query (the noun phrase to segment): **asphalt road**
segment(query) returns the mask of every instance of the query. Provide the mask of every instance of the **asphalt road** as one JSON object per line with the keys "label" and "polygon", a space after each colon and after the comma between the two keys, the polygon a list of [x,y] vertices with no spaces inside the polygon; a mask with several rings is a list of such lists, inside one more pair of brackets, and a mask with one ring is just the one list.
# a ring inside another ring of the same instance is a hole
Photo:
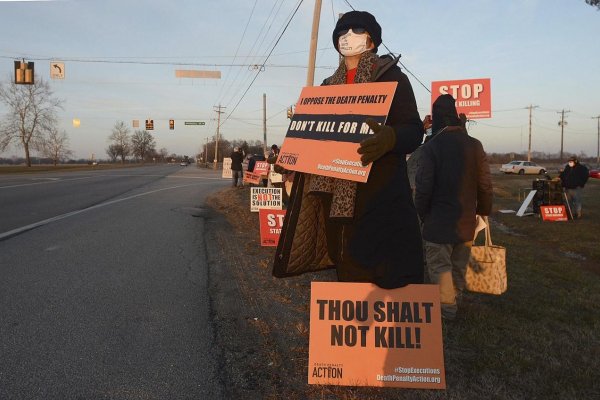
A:
{"label": "asphalt road", "polygon": [[109,171],[8,175],[0,177],[0,399],[214,399],[223,398],[223,385],[211,321],[203,205],[207,194],[230,183],[209,170],[176,166],[155,166]]}

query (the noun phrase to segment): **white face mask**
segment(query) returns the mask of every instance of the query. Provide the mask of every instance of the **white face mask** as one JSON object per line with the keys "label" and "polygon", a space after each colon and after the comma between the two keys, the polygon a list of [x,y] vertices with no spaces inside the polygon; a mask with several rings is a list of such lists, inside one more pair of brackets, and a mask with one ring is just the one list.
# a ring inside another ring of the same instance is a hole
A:
{"label": "white face mask", "polygon": [[575,165],[575,163],[574,162],[570,162],[567,164],[571,167],[574,167]]}
{"label": "white face mask", "polygon": [[339,52],[344,56],[353,56],[361,54],[368,50],[367,47],[367,39],[368,35],[366,33],[360,34],[355,34],[351,29],[344,35],[340,36],[338,40],[338,44]]}

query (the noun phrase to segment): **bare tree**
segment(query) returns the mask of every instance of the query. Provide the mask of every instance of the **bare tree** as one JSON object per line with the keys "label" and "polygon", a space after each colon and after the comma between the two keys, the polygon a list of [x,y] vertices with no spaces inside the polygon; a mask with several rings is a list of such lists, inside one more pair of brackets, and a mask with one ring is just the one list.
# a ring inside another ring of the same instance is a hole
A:
{"label": "bare tree", "polygon": [[121,162],[124,163],[127,156],[131,155],[130,138],[129,133],[129,129],[123,121],[117,121],[113,127],[111,135],[109,136],[109,140],[112,141],[111,145],[114,145],[113,150],[117,151],[117,156],[121,158]]}
{"label": "bare tree", "polygon": [[119,146],[115,144],[110,144],[106,150],[107,155],[108,155],[113,163],[116,162],[118,155],[119,157],[120,151],[120,146]]}
{"label": "bare tree", "polygon": [[0,124],[0,152],[12,144],[24,149],[27,166],[31,167],[30,151],[42,148],[44,136],[57,125],[57,110],[62,107],[62,100],[55,98],[49,84],[41,78],[36,80],[35,84],[29,85],[15,84],[10,77],[8,83],[0,84],[0,101],[7,106],[8,111],[4,119]]}
{"label": "bare tree", "polygon": [[164,147],[159,150],[159,154],[162,161],[163,162],[165,162],[166,161],[168,156],[168,152],[167,148]]}
{"label": "bare tree", "polygon": [[592,6],[594,6],[598,8],[600,11],[600,0],[586,0],[586,3]]}
{"label": "bare tree", "polygon": [[131,146],[133,154],[138,157],[144,162],[147,155],[155,151],[155,147],[156,145],[155,140],[149,132],[145,130],[136,130],[133,135],[131,139]]}
{"label": "bare tree", "polygon": [[60,161],[69,158],[74,153],[69,148],[69,139],[66,131],[59,132],[57,128],[51,128],[43,141],[42,148],[42,152],[46,158],[47,157],[53,160],[54,167]]}

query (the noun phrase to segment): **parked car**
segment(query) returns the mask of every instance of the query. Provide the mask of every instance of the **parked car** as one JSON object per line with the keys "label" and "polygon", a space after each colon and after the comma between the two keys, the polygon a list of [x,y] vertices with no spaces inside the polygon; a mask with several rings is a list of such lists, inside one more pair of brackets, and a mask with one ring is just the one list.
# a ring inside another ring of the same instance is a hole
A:
{"label": "parked car", "polygon": [[506,174],[514,173],[519,175],[530,174],[537,174],[542,175],[546,173],[546,168],[535,163],[530,161],[513,161],[507,164],[503,164],[500,169],[500,171]]}
{"label": "parked car", "polygon": [[597,170],[589,170],[589,177],[592,178],[600,179],[600,170],[596,169]]}
{"label": "parked car", "polygon": [[180,164],[180,166],[186,166],[189,164],[185,161],[181,161]]}

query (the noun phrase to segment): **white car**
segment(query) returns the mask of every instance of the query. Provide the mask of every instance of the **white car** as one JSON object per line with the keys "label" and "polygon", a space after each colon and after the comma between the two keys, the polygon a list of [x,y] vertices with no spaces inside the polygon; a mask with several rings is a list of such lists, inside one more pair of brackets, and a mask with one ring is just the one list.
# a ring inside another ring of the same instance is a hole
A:
{"label": "white car", "polygon": [[542,175],[546,173],[546,168],[535,163],[530,161],[513,161],[507,164],[503,164],[500,169],[500,171],[506,174],[513,173],[521,175],[528,174],[537,174]]}

